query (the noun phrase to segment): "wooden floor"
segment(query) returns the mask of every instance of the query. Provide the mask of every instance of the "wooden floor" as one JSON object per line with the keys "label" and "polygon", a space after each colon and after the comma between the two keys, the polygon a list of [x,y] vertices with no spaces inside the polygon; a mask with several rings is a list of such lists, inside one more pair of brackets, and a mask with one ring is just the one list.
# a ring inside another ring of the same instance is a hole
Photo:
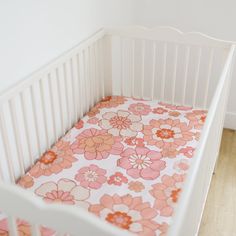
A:
{"label": "wooden floor", "polygon": [[204,212],[199,233],[199,236],[236,236],[236,131],[228,130],[224,130],[221,147],[219,160],[216,167],[216,171],[213,177]]}

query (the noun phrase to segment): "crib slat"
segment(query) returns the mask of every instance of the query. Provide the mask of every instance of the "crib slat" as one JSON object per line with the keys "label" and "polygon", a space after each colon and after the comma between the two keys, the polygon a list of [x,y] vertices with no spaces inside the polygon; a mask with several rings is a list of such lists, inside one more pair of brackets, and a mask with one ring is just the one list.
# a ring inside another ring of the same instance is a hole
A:
{"label": "crib slat", "polygon": [[15,102],[12,100],[10,100],[9,103],[10,112],[13,124],[13,130],[15,138],[16,143],[16,147],[19,164],[20,170],[22,177],[25,173],[25,167],[23,157],[22,143],[21,142],[20,134],[18,122],[16,118],[17,117],[16,112]]}
{"label": "crib slat", "polygon": [[76,60],[77,54],[76,54],[74,55],[73,55],[71,63],[71,68],[72,66],[71,70],[73,75],[73,80],[72,87],[73,93],[74,107],[75,117],[75,121],[78,121],[79,114],[78,109],[79,97],[79,93],[77,92],[78,88],[78,80],[79,80],[78,76],[77,59]]}
{"label": "crib slat", "polygon": [[134,91],[135,81],[134,83],[135,79],[135,40],[132,40],[132,74],[131,89],[131,96],[134,97],[135,95]]}
{"label": "crib slat", "polygon": [[57,140],[56,122],[55,107],[54,105],[53,94],[52,82],[52,78],[50,74],[49,73],[47,78],[49,89],[50,103],[52,115],[52,125],[54,137],[54,140]]}
{"label": "crib slat", "polygon": [[161,100],[163,100],[164,102],[165,94],[165,85],[166,75],[166,71],[167,55],[167,43],[164,43],[163,50],[164,50],[163,55],[163,69],[162,78],[161,93]]}
{"label": "crib slat", "polygon": [[96,42],[94,48],[95,64],[95,87],[96,99],[96,103],[98,102],[99,98],[99,65],[98,50],[98,46]]}
{"label": "crib slat", "polygon": [[89,90],[88,88],[89,94],[89,110],[92,107],[93,103],[93,90],[92,75],[92,69],[93,71],[92,62],[92,57],[91,55],[92,47],[91,45],[88,49],[88,74]]}
{"label": "crib slat", "polygon": [[14,183],[16,178],[13,167],[12,154],[10,146],[9,139],[6,128],[6,124],[4,114],[2,110],[2,108],[0,108],[0,132],[2,136],[3,143],[5,150],[6,158],[9,172],[10,178],[12,183]]}
{"label": "crib slat", "polygon": [[49,141],[49,137],[48,126],[46,114],[46,110],[45,106],[46,106],[45,96],[44,92],[42,79],[39,81],[40,91],[41,103],[42,107],[42,111],[43,119],[44,129],[46,141],[47,148],[49,148],[50,144]]}
{"label": "crib slat", "polygon": [[184,77],[183,92],[182,100],[182,104],[185,104],[186,92],[188,72],[189,67],[190,51],[190,46],[187,46],[186,57],[185,68]]}
{"label": "crib slat", "polygon": [[31,141],[29,137],[29,128],[26,116],[26,107],[24,97],[22,92],[20,95],[20,101],[22,109],[23,119],[23,124],[25,128],[26,140],[27,148],[30,160],[31,167],[34,163],[34,160],[32,154],[32,145]]}
{"label": "crib slat", "polygon": [[172,104],[176,103],[175,102],[175,98],[176,82],[177,67],[178,59],[178,45],[175,45],[174,59],[174,63],[173,76],[172,91]]}
{"label": "crib slat", "polygon": [[87,112],[89,109],[89,83],[88,79],[89,81],[88,72],[88,49],[83,51],[83,61],[84,65],[83,63],[84,69],[84,83],[85,95],[86,101],[84,102],[85,104],[85,111]]}
{"label": "crib slat", "polygon": [[214,54],[214,52],[215,52],[213,48],[211,48],[210,55],[209,63],[208,68],[208,72],[206,80],[206,86],[204,100],[204,107],[206,110],[207,106],[208,94],[210,81],[211,77],[212,69]]}
{"label": "crib slat", "polygon": [[152,74],[151,89],[151,98],[153,101],[154,97],[154,89],[155,83],[156,67],[156,53],[157,47],[156,42],[153,42],[153,56],[152,63],[153,61],[152,65],[153,63],[152,70]]}
{"label": "crib slat", "polygon": [[70,67],[67,69],[70,69],[70,81],[72,96],[71,95],[72,99],[72,106],[71,110],[72,108],[71,115],[71,126],[73,125],[76,120],[76,107],[75,103],[76,105],[75,92],[75,74],[74,74],[72,58],[70,58],[68,63],[69,63],[68,67]]}
{"label": "crib slat", "polygon": [[82,82],[82,73],[81,66],[80,66],[82,61],[84,60],[81,59],[81,55],[79,52],[76,57],[77,63],[78,73],[77,71],[78,75],[78,84],[79,98],[78,102],[79,110],[79,117],[81,118],[83,115],[83,98],[82,91],[83,93]]}
{"label": "crib slat", "polygon": [[31,230],[32,236],[41,236],[40,227],[39,226],[34,224],[35,225],[31,225]]}
{"label": "crib slat", "polygon": [[39,124],[38,117],[36,113],[36,108],[37,106],[35,98],[35,95],[33,91],[33,86],[31,86],[30,89],[30,97],[32,101],[32,105],[33,117],[34,123],[36,134],[36,143],[38,151],[39,157],[41,154],[40,138],[39,135]]}
{"label": "crib slat", "polygon": [[56,82],[57,92],[59,104],[59,108],[60,120],[61,130],[64,134],[65,127],[64,129],[64,118],[63,114],[62,99],[62,92],[61,92],[62,90],[59,79],[60,79],[59,76],[59,72],[57,67],[55,70]]}
{"label": "crib slat", "polygon": [[10,236],[18,236],[17,223],[15,218],[10,216],[8,218],[8,225]]}
{"label": "crib slat", "polygon": [[124,96],[124,45],[123,38],[120,39],[120,43],[121,59],[121,81],[120,79],[121,83],[120,82],[121,89],[121,96]]}
{"label": "crib slat", "polygon": [[99,41],[100,49],[100,60],[101,64],[100,62],[101,77],[101,81],[100,82],[102,87],[101,91],[102,89],[102,98],[104,98],[105,94],[105,85],[104,70],[104,57],[103,50],[104,52],[103,47],[104,49],[103,44],[103,40],[100,39]]}
{"label": "crib slat", "polygon": [[[64,89],[65,93],[66,105],[67,121],[67,124],[69,124],[71,119],[71,116],[69,106],[69,102],[68,87],[68,76],[67,72],[66,65],[64,62],[62,67],[63,69],[63,79],[65,88]],[[70,128],[67,125],[66,129]]]}
{"label": "crib slat", "polygon": [[200,46],[197,60],[197,66],[195,78],[194,88],[193,95],[193,107],[197,106],[196,105],[196,101],[197,93],[198,84],[200,69],[201,61],[202,53],[202,49]]}
{"label": "crib slat", "polygon": [[145,56],[146,48],[146,44],[145,40],[143,40],[142,45],[142,70],[141,85],[141,97],[143,100],[144,96],[144,88],[145,72]]}

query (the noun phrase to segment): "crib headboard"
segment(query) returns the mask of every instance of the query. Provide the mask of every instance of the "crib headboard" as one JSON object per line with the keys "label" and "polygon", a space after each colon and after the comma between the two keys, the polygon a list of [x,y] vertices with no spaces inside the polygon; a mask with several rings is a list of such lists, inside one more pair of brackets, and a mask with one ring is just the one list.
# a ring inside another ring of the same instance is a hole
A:
{"label": "crib headboard", "polygon": [[94,36],[60,56],[58,58],[10,89],[4,93],[0,95],[0,156],[5,158],[0,158],[0,178],[6,182],[13,182],[27,170],[34,163],[37,158],[66,132],[81,117],[97,102],[106,94],[110,84],[106,81],[108,70],[104,70],[106,50],[103,44],[107,42],[104,36],[104,30],[100,30]]}
{"label": "crib headboard", "polygon": [[107,30],[112,42],[112,74],[113,94],[129,96],[133,96],[138,98],[155,99],[171,103],[190,106],[207,109],[211,102],[227,56],[230,48],[229,43],[218,40],[199,33],[184,33],[176,29],[169,27],[161,27],[150,29],[139,27],[128,27],[124,28]]}

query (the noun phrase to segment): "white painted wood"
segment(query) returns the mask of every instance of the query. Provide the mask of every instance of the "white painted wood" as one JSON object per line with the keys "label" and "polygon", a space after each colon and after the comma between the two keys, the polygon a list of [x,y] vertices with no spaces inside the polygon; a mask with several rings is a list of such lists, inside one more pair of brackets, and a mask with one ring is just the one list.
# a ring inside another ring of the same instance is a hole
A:
{"label": "white painted wood", "polygon": [[14,217],[10,216],[10,218],[9,216],[7,222],[9,229],[9,234],[12,236],[18,236],[17,225],[16,219]]}
{"label": "white painted wood", "polygon": [[174,236],[175,235],[187,236],[192,235],[197,235],[209,187],[212,175],[218,154],[219,146],[219,141],[221,136],[221,132],[223,128],[223,123],[230,82],[232,64],[235,51],[235,46],[232,46],[222,74],[210,108],[198,147],[195,153],[195,157],[192,164],[183,190],[173,218],[173,224],[170,228],[168,235]]}
{"label": "white painted wood", "polygon": [[73,235],[79,235],[88,236],[92,235],[101,236],[131,236],[132,234],[111,225],[101,220],[97,217],[83,209],[71,206],[60,204],[48,204],[44,202],[40,199],[31,193],[22,189],[22,188],[15,186],[7,185],[3,183],[0,183],[0,194],[1,198],[0,205],[0,209],[4,211],[8,215],[14,216],[19,215],[28,222],[36,225],[40,224],[53,229],[57,229],[58,233],[69,233]]}
{"label": "white painted wood", "polygon": [[[191,105],[198,108],[209,108],[209,112],[200,143],[184,187],[168,236],[183,236],[196,235],[215,163],[218,152],[229,86],[231,66],[233,60],[235,48],[230,43],[215,39],[199,33],[184,33],[169,27],[164,28],[148,29],[140,27],[101,30],[90,39],[77,46],[12,88],[0,95],[0,133],[4,149],[4,153],[0,161],[0,180],[6,183],[0,182],[0,210],[9,215],[12,223],[12,231],[14,231],[14,219],[19,216],[33,224],[32,231],[34,235],[38,234],[38,225],[44,225],[57,230],[60,235],[68,234],[88,236],[93,235],[100,236],[131,235],[104,222],[87,212],[73,207],[58,205],[48,205],[39,200],[32,194],[17,187],[5,184],[9,182],[13,183],[36,159],[61,136],[98,101],[106,95],[122,95],[153,99],[161,99],[165,102],[171,102],[176,104]],[[20,120],[17,114],[14,102],[16,98],[20,99],[20,107],[23,125],[19,125]],[[12,134],[7,125],[11,121],[14,128]],[[19,155],[19,161],[15,161],[15,152]],[[16,147],[15,151],[11,149],[9,142]],[[21,158],[25,153],[23,146],[27,148],[27,155]],[[13,119],[7,120],[9,116],[8,108]],[[7,168],[3,168],[3,158]],[[220,52],[215,54],[216,49]]]}

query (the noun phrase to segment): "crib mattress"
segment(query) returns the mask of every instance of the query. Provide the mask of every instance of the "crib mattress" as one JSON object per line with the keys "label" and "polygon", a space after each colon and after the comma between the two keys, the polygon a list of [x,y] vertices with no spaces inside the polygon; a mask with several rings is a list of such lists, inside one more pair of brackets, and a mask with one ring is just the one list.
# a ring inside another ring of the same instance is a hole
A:
{"label": "crib mattress", "polygon": [[[73,128],[39,159],[37,163],[30,169],[28,173],[19,180],[18,184],[32,192],[49,203],[58,202],[82,207],[106,221],[121,228],[141,236],[165,235],[169,225],[183,185],[185,177],[191,163],[194,151],[197,145],[206,116],[206,112],[202,110],[194,110],[190,107],[177,106],[155,101],[150,101],[118,96],[105,98],[88,112]],[[30,227],[26,222],[19,221],[19,231],[29,235]],[[0,233],[8,230],[3,219],[0,223]],[[42,235],[52,235],[54,231],[42,228]]]}

